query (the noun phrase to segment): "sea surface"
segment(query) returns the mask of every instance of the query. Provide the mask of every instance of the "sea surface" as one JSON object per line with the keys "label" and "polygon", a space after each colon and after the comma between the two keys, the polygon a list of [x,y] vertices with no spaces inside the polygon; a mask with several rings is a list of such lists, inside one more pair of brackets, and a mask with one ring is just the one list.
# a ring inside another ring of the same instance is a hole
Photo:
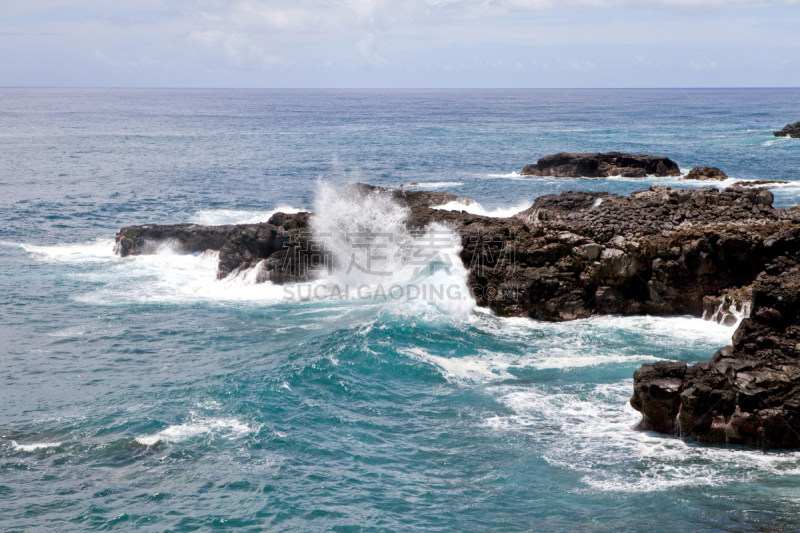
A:
{"label": "sea surface", "polygon": [[[120,258],[113,253],[113,236],[121,226],[150,223],[221,224],[264,221],[277,211],[315,210],[314,231],[401,231],[404,210],[395,206],[337,196],[342,187],[356,181],[391,187],[417,182],[416,189],[449,191],[478,201],[469,210],[504,217],[529,207],[536,197],[573,189],[629,193],[657,183],[677,187],[727,186],[738,180],[775,179],[792,182],[772,188],[778,208],[800,204],[800,140],[772,137],[772,131],[800,119],[800,90],[693,90],[341,91],[0,89],[0,528],[4,531],[591,531],[793,531],[800,520],[800,453],[701,445],[689,440],[630,430],[640,417],[629,405],[633,371],[646,362],[661,360],[704,361],[729,341],[734,329],[691,317],[603,317],[557,324],[498,317],[473,306],[462,267],[443,258],[458,251],[455,243],[431,260],[431,281],[455,287],[456,298],[344,298],[290,297],[284,287],[255,283],[252,271],[216,281],[216,254],[181,255],[166,245],[155,255]],[[519,177],[519,169],[545,155],[562,151],[615,151],[668,155],[685,171],[696,165],[721,167],[731,178],[722,184],[651,178],[561,179]],[[331,272],[329,279],[376,288],[366,272]],[[420,274],[400,265],[390,282],[419,281]],[[402,251],[408,240],[396,239],[392,251]]]}

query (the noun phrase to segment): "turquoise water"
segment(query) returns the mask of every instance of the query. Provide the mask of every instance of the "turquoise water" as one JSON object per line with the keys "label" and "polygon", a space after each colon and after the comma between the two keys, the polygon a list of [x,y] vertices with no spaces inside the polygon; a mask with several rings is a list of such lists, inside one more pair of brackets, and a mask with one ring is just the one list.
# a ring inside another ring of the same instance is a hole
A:
{"label": "turquoise water", "polygon": [[[286,299],[282,287],[255,284],[245,275],[217,282],[215,256],[176,254],[167,248],[155,255],[120,259],[112,253],[113,234],[124,224],[193,222],[212,224],[265,220],[276,210],[318,209],[327,224],[360,217],[388,224],[378,206],[348,205],[327,209],[325,187],[360,181],[389,186],[416,181],[423,188],[471,196],[490,214],[506,215],[528,207],[536,196],[572,189],[628,192],[648,187],[654,180],[529,180],[513,174],[524,165],[553,152],[619,150],[671,156],[685,171],[695,165],[718,166],[736,179],[779,179],[800,182],[800,141],[774,138],[770,132],[798,119],[800,93],[790,90],[672,91],[392,91],[108,91],[0,90],[0,281],[0,384],[0,520],[7,531],[53,530],[435,531],[787,531],[795,527],[800,509],[800,453],[703,446],[684,440],[629,430],[640,418],[628,405],[634,371],[644,362],[667,359],[701,362],[730,340],[733,329],[686,317],[604,317],[561,324],[499,318],[473,308],[459,268],[440,276],[464,290],[461,301],[350,301]],[[779,207],[800,204],[800,185],[774,188]],[[669,185],[699,187],[704,183],[658,180]]]}

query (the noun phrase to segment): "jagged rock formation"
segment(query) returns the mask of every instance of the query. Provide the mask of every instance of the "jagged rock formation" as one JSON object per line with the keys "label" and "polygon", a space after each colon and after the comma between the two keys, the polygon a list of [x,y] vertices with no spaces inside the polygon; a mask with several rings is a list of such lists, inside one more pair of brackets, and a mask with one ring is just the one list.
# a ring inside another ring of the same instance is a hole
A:
{"label": "jagged rock formation", "polygon": [[[773,195],[766,189],[743,188],[683,190],[657,186],[625,196],[607,193],[567,192],[538,198],[531,208],[507,220],[426,207],[452,201],[454,194],[387,190],[358,184],[343,194],[388,194],[410,207],[408,225],[419,229],[437,221],[458,230],[462,239],[461,259],[470,272],[470,282],[479,303],[504,316],[526,316],[546,320],[566,320],[610,313],[690,314],[702,316],[705,296],[715,297],[729,289],[751,285],[766,261],[774,260],[774,250],[764,245],[769,236],[800,217],[800,212],[772,208]],[[261,264],[263,279],[279,283],[303,280],[313,275],[307,265],[315,260],[307,212],[290,215],[277,213],[267,223],[210,227],[191,225],[125,227],[116,235],[119,255],[151,253],[158,242],[171,241],[181,251],[197,252],[209,249],[220,250],[219,277]]]}
{"label": "jagged rock formation", "polygon": [[174,243],[180,251],[189,252],[201,252],[207,250],[217,250],[223,247],[230,239],[231,233],[236,231],[237,226],[228,225],[220,226],[203,226],[192,224],[182,224],[178,225],[150,225],[123,227],[116,235],[116,253],[122,257],[155,253],[158,247],[164,243]]}
{"label": "jagged rock formation", "polygon": [[783,137],[800,138],[800,122],[795,122],[797,123],[790,124],[784,127],[782,130],[773,132],[775,137]]}
{"label": "jagged rock formation", "polygon": [[303,269],[287,277],[292,258],[301,264],[305,250],[302,245],[308,240],[309,213],[294,214],[276,213],[265,223],[237,225],[203,226],[193,224],[173,225],[150,225],[123,227],[116,237],[116,251],[121,256],[155,253],[160,245],[170,245],[180,252],[189,253],[203,252],[209,250],[219,251],[218,278],[223,278],[235,270],[249,269],[264,259],[262,281],[269,279],[277,282],[296,281],[307,278],[310,274]]}
{"label": "jagged rock formation", "polygon": [[632,406],[644,414],[639,428],[695,438],[702,442],[738,444],[767,448],[795,448],[800,446],[800,289],[800,226],[795,224],[770,237],[765,243],[777,255],[757,278],[753,290],[753,315],[743,320],[733,336],[733,345],[721,349],[707,362],[689,366],[681,362],[646,364],[634,374],[634,393],[630,401]]}
{"label": "jagged rock formation", "polygon": [[728,178],[727,174],[718,168],[714,167],[695,167],[681,179],[688,180],[700,180],[709,181],[714,180],[719,181],[723,181]]}
{"label": "jagged rock formation", "polygon": [[[734,336],[733,346],[721,349],[708,364],[660,363],[645,365],[636,373],[632,405],[644,415],[639,428],[690,436],[702,441],[738,443],[767,447],[800,447],[800,209],[773,209],[773,194],[763,188],[741,188],[686,190],[658,186],[626,196],[572,191],[538,198],[531,208],[511,218],[494,218],[431,208],[455,200],[452,194],[389,190],[358,184],[343,194],[388,194],[409,208],[408,227],[421,229],[435,222],[456,230],[461,238],[460,259],[468,270],[469,285],[478,305],[489,307],[501,316],[527,316],[542,320],[561,321],[601,314],[716,314],[715,321],[731,321],[724,309],[752,304],[752,317],[742,321]],[[275,214],[267,223],[209,227],[190,225],[125,227],[116,235],[119,255],[152,253],[164,240],[187,252],[220,250],[219,276],[260,265],[259,280],[280,283],[304,280],[320,272],[310,267],[320,259],[309,230],[309,213]]]}
{"label": "jagged rock formation", "polygon": [[[160,245],[167,244],[182,252],[189,253],[203,252],[209,250],[219,251],[218,278],[223,278],[234,272],[259,266],[258,280],[279,283],[295,282],[310,279],[320,272],[319,260],[325,261],[312,244],[309,223],[309,213],[303,212],[295,214],[276,213],[266,223],[214,226],[202,226],[193,224],[173,225],[150,225],[123,227],[116,237],[116,251],[121,256],[155,253]],[[347,186],[342,195],[390,194],[394,200],[410,208],[425,208],[439,206],[457,200],[457,195],[448,192],[406,191],[391,190],[360,183]]]}
{"label": "jagged rock formation", "polygon": [[526,176],[581,177],[593,178],[614,176],[633,177],[644,177],[650,175],[662,177],[667,176],[680,176],[680,171],[678,165],[668,158],[642,154],[636,155],[615,152],[605,153],[560,153],[546,156],[538,160],[536,164],[525,166],[520,174]]}
{"label": "jagged rock formation", "polygon": [[752,286],[738,287],[724,292],[717,296],[705,296],[703,302],[703,318],[721,324],[729,326],[735,325],[738,320],[738,316],[749,315],[752,302]]}
{"label": "jagged rock formation", "polygon": [[788,181],[774,180],[755,180],[751,181],[739,181],[734,183],[733,186],[752,187],[761,187],[765,185],[778,184],[785,184],[789,183]]}
{"label": "jagged rock formation", "polygon": [[[501,289],[494,298],[479,302],[501,315],[524,315],[543,320],[566,320],[600,314],[703,314],[705,296],[715,296],[728,289],[750,285],[763,267],[763,261],[773,258],[773,252],[762,243],[797,216],[771,207],[772,193],[763,189],[730,189],[673,190],[668,187],[654,186],[647,190],[634,193],[627,197],[605,193],[570,192],[538,198],[532,208],[515,216],[523,225],[500,226],[500,219],[487,219],[464,214],[430,215],[434,218],[450,219],[471,239],[463,238],[462,260],[468,265],[474,249],[475,232],[498,236],[513,231],[514,261],[479,276],[471,271],[471,282],[479,286],[493,286]],[[501,257],[501,248],[496,248],[493,255]]]}
{"label": "jagged rock formation", "polygon": [[343,196],[373,194],[377,193],[390,195],[396,201],[410,208],[423,207],[432,207],[444,205],[457,200],[457,195],[451,193],[445,192],[393,190],[361,183],[356,183],[346,187],[342,194]]}

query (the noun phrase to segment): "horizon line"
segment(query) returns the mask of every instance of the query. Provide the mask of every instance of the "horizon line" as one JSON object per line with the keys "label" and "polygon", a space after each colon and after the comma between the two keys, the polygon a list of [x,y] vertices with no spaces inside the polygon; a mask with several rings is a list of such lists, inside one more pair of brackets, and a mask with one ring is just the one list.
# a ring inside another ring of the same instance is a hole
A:
{"label": "horizon line", "polygon": [[559,90],[576,91],[599,90],[733,90],[758,89],[762,90],[775,89],[796,89],[800,90],[800,86],[754,86],[676,87],[583,87],[579,88],[563,87],[343,87],[206,87],[154,86],[130,87],[90,86],[4,86],[0,86],[0,90],[7,89],[71,89],[94,90],[208,90],[216,91],[233,90],[333,90],[345,91],[366,90],[390,90],[394,91],[411,90],[505,90],[513,91],[536,90]]}

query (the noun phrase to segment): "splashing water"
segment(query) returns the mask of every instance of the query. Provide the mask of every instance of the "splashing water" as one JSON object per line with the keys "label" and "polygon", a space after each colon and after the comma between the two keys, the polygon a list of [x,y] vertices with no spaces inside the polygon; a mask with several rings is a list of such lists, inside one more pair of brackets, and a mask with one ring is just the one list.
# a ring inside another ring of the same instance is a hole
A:
{"label": "splashing water", "polygon": [[321,183],[315,203],[315,213],[311,221],[315,241],[322,244],[332,263],[329,277],[316,284],[315,290],[325,285],[325,290],[321,293],[348,299],[354,296],[358,300],[409,302],[431,302],[440,310],[461,315],[469,314],[475,305],[467,286],[467,272],[459,258],[461,250],[460,239],[454,230],[439,224],[432,224],[419,231],[408,230],[409,210],[386,195],[378,193],[347,193],[340,195],[329,185]]}

